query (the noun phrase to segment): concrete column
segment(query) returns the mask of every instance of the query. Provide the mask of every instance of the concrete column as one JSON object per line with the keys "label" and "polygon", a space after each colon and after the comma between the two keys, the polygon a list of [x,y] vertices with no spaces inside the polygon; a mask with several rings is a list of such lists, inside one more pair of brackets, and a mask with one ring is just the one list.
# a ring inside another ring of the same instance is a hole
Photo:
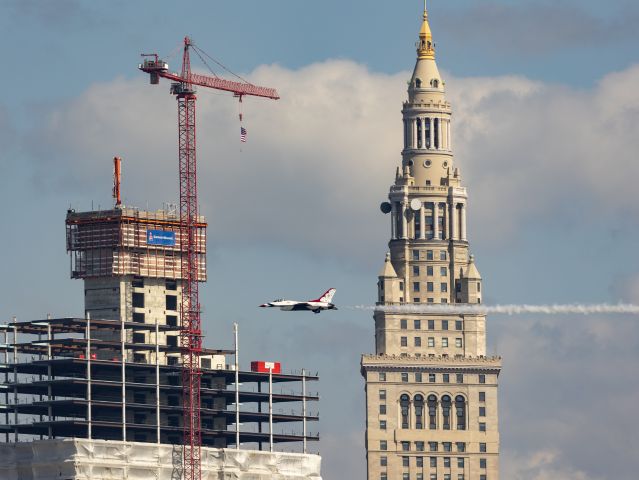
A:
{"label": "concrete column", "polygon": [[425,221],[425,206],[423,202],[422,201],[422,205],[420,209],[420,224],[421,226],[419,236],[420,239],[425,239],[426,226]]}
{"label": "concrete column", "polygon": [[442,124],[442,119],[440,116],[437,123],[438,125],[438,148],[439,150],[443,150],[443,138],[442,131],[443,133]]}
{"label": "concrete column", "polygon": [[456,204],[453,200],[450,205],[449,223],[450,233],[450,239],[453,240],[457,239],[457,231],[456,224],[457,220],[456,209]]}
{"label": "concrete column", "polygon": [[430,117],[432,118],[429,118],[429,123],[430,127],[429,131],[430,135],[430,149],[434,149],[434,118]]}
{"label": "concrete column", "polygon": [[417,118],[413,118],[412,120],[411,118],[411,130],[413,135],[412,142],[412,147],[413,149],[417,149]]}
{"label": "concrete column", "polygon": [[420,127],[420,131],[422,142],[421,148],[424,149],[426,148],[426,143],[425,134],[426,130],[425,125],[425,118],[421,118]]}
{"label": "concrete column", "polygon": [[397,204],[395,201],[391,201],[391,239],[393,240],[397,239]]}
{"label": "concrete column", "polygon": [[401,215],[401,239],[407,239],[408,235],[408,228],[406,215],[407,205],[407,199],[404,199],[401,203],[400,213]]}
{"label": "concrete column", "polygon": [[433,205],[433,237],[434,239],[439,240],[440,235],[439,232],[439,202],[434,202]]}
{"label": "concrete column", "polygon": [[460,236],[461,240],[467,240],[466,231],[466,204],[461,204],[460,215],[461,215],[460,222]]}

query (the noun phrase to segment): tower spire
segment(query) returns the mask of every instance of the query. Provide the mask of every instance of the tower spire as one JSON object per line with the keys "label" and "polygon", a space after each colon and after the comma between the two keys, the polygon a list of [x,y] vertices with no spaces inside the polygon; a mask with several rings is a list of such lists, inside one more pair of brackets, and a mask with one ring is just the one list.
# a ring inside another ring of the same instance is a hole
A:
{"label": "tower spire", "polygon": [[435,50],[428,18],[427,5],[427,0],[424,0],[423,22],[419,34],[419,41],[417,45],[417,50],[418,58],[426,58],[435,59]]}

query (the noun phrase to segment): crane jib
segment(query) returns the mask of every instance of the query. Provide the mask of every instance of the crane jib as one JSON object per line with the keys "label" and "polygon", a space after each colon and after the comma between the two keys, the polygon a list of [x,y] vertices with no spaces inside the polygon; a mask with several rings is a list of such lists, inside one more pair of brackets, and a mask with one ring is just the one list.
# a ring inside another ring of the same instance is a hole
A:
{"label": "crane jib", "polygon": [[187,79],[176,73],[168,72],[157,72],[161,77],[178,82],[184,83],[232,92],[239,95],[247,95],[264,97],[276,100],[280,98],[276,90],[272,88],[261,87],[246,83],[236,82],[220,78],[212,77],[191,73],[190,78]]}

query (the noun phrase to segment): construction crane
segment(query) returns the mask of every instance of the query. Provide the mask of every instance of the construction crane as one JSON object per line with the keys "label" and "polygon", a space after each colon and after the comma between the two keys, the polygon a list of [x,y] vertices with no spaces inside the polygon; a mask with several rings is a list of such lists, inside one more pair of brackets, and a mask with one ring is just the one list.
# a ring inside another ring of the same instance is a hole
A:
{"label": "construction crane", "polygon": [[257,86],[246,82],[231,81],[217,77],[191,73],[190,48],[200,55],[189,37],[185,37],[181,73],[170,72],[168,64],[156,54],[141,54],[144,58],[138,69],[150,74],[150,84],[158,84],[160,77],[171,81],[170,93],[176,97],[178,104],[180,235],[182,255],[181,265],[182,287],[180,340],[181,340],[184,440],[183,461],[183,479],[188,480],[201,480],[201,475],[200,360],[202,338],[198,283],[198,239],[196,226],[198,221],[196,142],[196,86],[231,92],[242,101],[242,96],[257,96],[275,100],[280,99],[275,89]]}

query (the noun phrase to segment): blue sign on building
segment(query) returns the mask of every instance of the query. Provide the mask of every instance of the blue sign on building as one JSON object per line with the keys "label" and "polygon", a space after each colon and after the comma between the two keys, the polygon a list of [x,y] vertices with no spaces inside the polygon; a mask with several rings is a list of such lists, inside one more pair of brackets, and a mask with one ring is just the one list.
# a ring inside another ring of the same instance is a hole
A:
{"label": "blue sign on building", "polygon": [[175,232],[170,231],[156,230],[147,230],[147,244],[150,245],[171,246],[175,246],[176,242],[176,236]]}

